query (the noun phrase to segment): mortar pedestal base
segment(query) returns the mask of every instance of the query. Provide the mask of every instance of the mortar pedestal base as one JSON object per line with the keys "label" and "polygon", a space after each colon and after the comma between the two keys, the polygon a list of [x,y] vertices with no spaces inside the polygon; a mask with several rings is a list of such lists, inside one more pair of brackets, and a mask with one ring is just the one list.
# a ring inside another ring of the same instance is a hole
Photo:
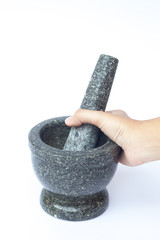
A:
{"label": "mortar pedestal base", "polygon": [[45,189],[43,189],[41,193],[40,202],[43,209],[49,214],[57,218],[65,220],[76,221],[81,221],[91,219],[96,217],[100,215],[107,209],[109,200],[108,192],[106,189],[98,193],[91,195],[83,196],[79,196],[75,197],[57,194],[55,194]]}

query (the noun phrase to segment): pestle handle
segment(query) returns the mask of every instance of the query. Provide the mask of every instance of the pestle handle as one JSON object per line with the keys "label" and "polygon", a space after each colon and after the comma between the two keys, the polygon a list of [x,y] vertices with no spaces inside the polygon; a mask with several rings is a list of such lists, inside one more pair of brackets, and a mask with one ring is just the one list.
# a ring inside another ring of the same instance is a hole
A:
{"label": "pestle handle", "polygon": [[[114,78],[118,63],[118,59],[114,58],[114,57],[102,54],[99,58],[94,71],[93,73],[85,94],[82,102],[80,108],[85,109],[103,111],[105,111]],[[84,151],[96,147],[96,146],[99,130],[98,128],[92,125],[87,124],[79,127],[72,127],[69,134],[63,149],[65,150],[76,151]]]}

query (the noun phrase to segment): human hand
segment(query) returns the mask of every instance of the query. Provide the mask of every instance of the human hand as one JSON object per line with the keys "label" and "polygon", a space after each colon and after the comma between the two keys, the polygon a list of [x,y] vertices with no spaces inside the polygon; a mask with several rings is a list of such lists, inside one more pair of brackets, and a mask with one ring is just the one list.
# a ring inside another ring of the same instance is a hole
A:
{"label": "human hand", "polygon": [[128,117],[128,116],[124,111],[120,110],[109,111],[107,112],[87,110],[83,109],[79,109],[73,116],[66,119],[65,123],[69,126],[79,126],[83,124],[91,124],[96,126],[101,129],[104,133],[106,135],[112,140],[122,147],[123,150],[119,160],[120,163],[130,166],[136,166],[148,162],[160,159],[160,118],[157,118],[149,120],[142,121],[134,120]]}

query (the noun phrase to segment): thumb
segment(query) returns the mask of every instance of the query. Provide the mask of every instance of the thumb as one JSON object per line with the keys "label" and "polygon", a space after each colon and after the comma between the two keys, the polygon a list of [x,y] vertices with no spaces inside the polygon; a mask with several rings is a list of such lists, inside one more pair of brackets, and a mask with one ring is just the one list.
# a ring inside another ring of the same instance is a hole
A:
{"label": "thumb", "polygon": [[75,112],[75,114],[71,117],[67,118],[65,121],[66,125],[71,126],[79,126],[83,124],[91,124],[96,126],[101,129],[104,133],[106,135],[112,140],[122,147],[123,143],[123,137],[127,119],[126,117],[118,116],[119,115],[117,114],[122,115],[118,113],[120,111],[115,111],[111,113],[109,112],[96,111],[83,109],[79,109],[79,110]]}

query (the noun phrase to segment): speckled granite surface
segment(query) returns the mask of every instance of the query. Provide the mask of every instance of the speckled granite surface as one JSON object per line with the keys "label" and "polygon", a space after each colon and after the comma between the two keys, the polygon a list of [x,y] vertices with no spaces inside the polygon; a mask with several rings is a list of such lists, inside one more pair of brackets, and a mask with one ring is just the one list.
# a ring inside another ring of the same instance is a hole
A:
{"label": "speckled granite surface", "polygon": [[[118,61],[116,58],[106,55],[100,55],[94,71],[85,94],[81,105],[80,108],[85,109],[96,110],[100,110],[104,111],[109,97],[116,70],[117,69]],[[84,151],[95,147],[97,142],[98,134],[99,131],[98,128],[92,125],[86,124],[88,125],[83,125],[79,127],[72,127],[70,133],[66,142],[64,146],[64,150],[77,151]]]}
{"label": "speckled granite surface", "polygon": [[[31,152],[32,162],[34,170],[39,180],[44,187],[41,193],[40,203],[43,209],[49,214],[57,218],[73,221],[79,221],[91,219],[98,216],[104,212],[108,206],[108,201],[109,199],[106,187],[112,178],[117,168],[117,160],[121,150],[121,148],[113,142],[99,130],[93,126],[89,125],[85,125],[77,129],[70,128],[65,125],[65,116],[44,121],[32,128],[29,134],[29,144]],[[96,67],[82,103],[81,108],[84,108],[96,110],[104,110],[108,99],[114,76],[118,61],[117,59],[105,55],[101,55]]]}
{"label": "speckled granite surface", "polygon": [[[68,136],[70,128],[66,126],[64,122],[66,117],[61,117],[44,121],[32,128],[29,134],[29,145],[31,150],[33,167],[38,178],[46,190],[43,190],[41,197],[41,204],[43,208],[48,213],[59,218],[77,221],[89,219],[99,215],[108,207],[108,194],[96,195],[104,190],[112,178],[117,168],[117,163],[116,161],[121,150],[116,144],[109,139],[101,132],[100,132],[96,148],[86,151],[64,151],[63,147]],[[72,206],[74,213],[70,212]],[[99,195],[99,201],[96,200]],[[88,204],[90,207],[85,206]],[[64,202],[64,208],[62,207]]]}
{"label": "speckled granite surface", "polygon": [[45,189],[43,189],[41,193],[41,198],[40,200],[42,208],[49,214],[57,218],[64,219],[62,220],[77,221],[87,220],[93,218],[94,218],[100,215],[106,210],[108,206],[109,198],[107,190],[104,190],[96,194],[86,197],[88,196],[78,197],[73,197],[62,195],[54,194],[51,192]]}

